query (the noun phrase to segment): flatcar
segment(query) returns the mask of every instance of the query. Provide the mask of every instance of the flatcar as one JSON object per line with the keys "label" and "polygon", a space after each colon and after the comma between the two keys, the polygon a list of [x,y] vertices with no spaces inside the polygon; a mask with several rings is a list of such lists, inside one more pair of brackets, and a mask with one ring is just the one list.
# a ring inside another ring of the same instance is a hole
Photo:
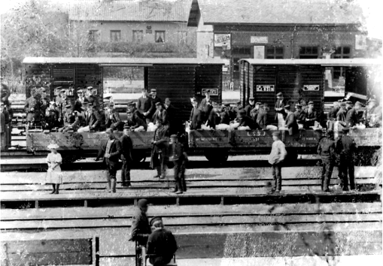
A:
{"label": "flatcar", "polygon": [[[43,75],[50,75],[48,79],[51,95],[55,86],[62,85],[63,74],[60,74],[60,80],[56,80],[54,68],[66,69],[72,67],[80,71],[74,71],[72,82],[79,82],[82,86],[93,85],[98,87],[102,94],[102,67],[109,66],[139,66],[145,68],[145,88],[157,87],[160,97],[178,98],[174,102],[179,110],[180,119],[186,121],[191,109],[189,98],[195,96],[200,97],[204,89],[215,88],[217,93],[212,100],[221,103],[221,71],[223,62],[219,60],[200,61],[196,59],[139,59],[105,58],[101,59],[89,58],[25,58],[26,78],[37,76],[39,69],[46,69]],[[276,92],[281,91],[287,96],[306,95],[319,106],[324,94],[326,71],[330,63],[326,60],[312,62],[299,60],[259,60],[245,59],[241,61],[241,80],[242,84],[241,99],[244,106],[249,97],[255,97],[257,101],[268,102],[272,107]],[[204,154],[209,161],[216,163],[225,162],[230,154],[269,154],[272,143],[272,131],[256,130],[193,130],[185,133],[189,154]],[[67,157],[75,159],[79,157],[94,156],[101,141],[105,141],[107,137],[104,132],[86,133],[71,132],[63,133],[49,132],[51,133],[27,133],[27,150],[33,152],[47,152],[47,143],[54,142],[60,146],[60,151]],[[286,131],[282,131],[282,139],[285,143],[289,154],[288,159],[296,159],[298,154],[315,154],[318,142],[322,136],[323,131],[305,130],[300,130],[298,134],[291,135]],[[381,146],[381,129],[371,129],[353,130],[350,134],[354,136],[361,151],[366,155],[366,148],[370,154]],[[150,154],[151,142],[154,132],[131,132],[134,150],[133,155],[136,161],[140,161]],[[97,70],[97,78],[90,81],[76,75],[83,72],[85,68],[92,77],[92,71]],[[268,86],[274,89],[271,91],[257,90],[259,85]],[[338,67],[347,62],[334,59]],[[367,85],[364,91],[357,97],[365,97],[367,93]],[[364,65],[375,65],[376,61],[364,62]],[[359,82],[358,78],[354,77],[353,82]]]}

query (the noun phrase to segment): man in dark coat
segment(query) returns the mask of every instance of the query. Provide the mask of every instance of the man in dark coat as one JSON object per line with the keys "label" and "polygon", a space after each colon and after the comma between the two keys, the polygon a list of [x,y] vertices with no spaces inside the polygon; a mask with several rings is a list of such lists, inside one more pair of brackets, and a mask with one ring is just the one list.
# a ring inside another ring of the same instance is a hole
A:
{"label": "man in dark coat", "polygon": [[305,112],[303,110],[301,105],[300,104],[296,104],[296,109],[294,113],[294,114],[297,124],[301,124],[303,127],[303,125],[305,121]]}
{"label": "man in dark coat", "polygon": [[133,149],[133,146],[132,141],[129,135],[129,127],[124,127],[123,132],[123,134],[120,140],[121,144],[121,149],[122,147],[121,154],[122,165],[121,174],[121,178],[122,186],[125,187],[129,187],[131,186],[130,177],[131,164],[133,163],[132,153]]}
{"label": "man in dark coat", "polygon": [[317,152],[321,157],[322,161],[322,174],[321,187],[322,191],[326,192],[330,192],[329,187],[332,174],[335,162],[335,143],[333,140],[333,131],[329,130],[331,131],[327,131],[326,136],[322,138],[321,139],[318,145]]}
{"label": "man in dark coat", "polygon": [[349,129],[348,127],[344,127],[340,136],[337,140],[335,146],[335,150],[338,155],[339,153],[339,168],[341,180],[341,186],[344,191],[349,191],[348,184],[350,184],[350,189],[355,190],[354,162],[354,154],[356,149],[356,145],[352,137],[348,136]]}
{"label": "man in dark coat", "polygon": [[156,103],[158,102],[162,103],[162,101],[157,95],[157,90],[154,88],[152,88],[151,91],[151,97],[150,95],[151,104],[150,109],[149,109],[147,117],[150,121],[151,123],[154,114],[156,110]]}
{"label": "man in dark coat", "polygon": [[134,215],[132,218],[131,236],[129,240],[130,241],[136,241],[139,245],[144,247],[145,249],[147,242],[148,238],[151,233],[151,229],[150,226],[149,221],[146,214],[148,210],[148,203],[146,199],[140,199],[137,204],[138,206],[137,210],[136,210]]}
{"label": "man in dark coat", "polygon": [[297,124],[295,116],[293,112],[291,112],[290,107],[290,105],[285,105],[284,107],[286,115],[285,123],[286,127],[288,130],[290,135],[292,135],[298,133],[298,124]]}
{"label": "man in dark coat", "polygon": [[110,103],[108,107],[108,111],[105,118],[106,118],[105,123],[107,128],[112,128],[110,129],[121,131],[123,130],[124,122],[123,123],[118,112],[114,107],[114,103]]}
{"label": "man in dark coat", "polygon": [[198,107],[197,106],[198,104],[196,99],[194,98],[191,99],[191,100],[193,108],[192,109],[189,121],[190,121],[190,129],[193,130],[201,129],[202,123],[202,114]]}
{"label": "man in dark coat", "polygon": [[[338,112],[337,113],[336,118],[337,116],[337,121],[344,122],[345,122],[347,113],[346,107],[346,103],[345,102],[341,102],[340,104],[340,108]],[[344,124],[345,126],[345,123]]]}
{"label": "man in dark coat", "polygon": [[[276,121],[281,121],[279,120],[284,119],[286,114],[285,115],[284,107],[286,104],[285,100],[284,99],[283,94],[280,92],[276,94],[277,99],[275,103],[275,106],[274,106],[276,113],[275,119]],[[278,123],[279,126],[279,122]]]}
{"label": "man in dark coat", "polygon": [[177,117],[177,110],[171,103],[170,97],[165,99],[164,107],[167,113],[168,124],[169,128],[169,133],[172,134],[176,134],[178,131],[179,133],[181,123]]}
{"label": "man in dark coat", "polygon": [[199,105],[198,108],[201,112],[202,123],[204,123],[208,120],[210,113],[211,112],[213,108],[212,103],[210,96],[210,90],[206,90],[205,93],[205,98],[203,99],[202,100]]}
{"label": "man in dark coat", "polygon": [[92,105],[92,113],[89,126],[90,131],[101,131],[105,130],[105,115],[100,111],[96,105]]}
{"label": "man in dark coat", "polygon": [[146,131],[147,129],[147,125],[145,121],[139,117],[138,116],[134,116],[134,114],[132,111],[128,110],[127,113],[127,121],[124,126],[124,128],[126,128],[132,131]]}
{"label": "man in dark coat", "polygon": [[317,121],[317,113],[314,109],[314,102],[312,101],[311,100],[308,104],[308,108],[306,112],[305,113],[305,120],[304,127],[305,129],[309,129],[315,125],[315,121]]}
{"label": "man in dark coat", "polygon": [[105,131],[109,138],[107,142],[101,143],[100,147],[99,152],[95,161],[98,161],[100,157],[103,157],[103,160],[106,165],[107,171],[108,192],[111,193],[111,192],[116,193],[116,175],[118,168],[118,164],[121,153],[121,144],[119,140],[115,136],[112,129],[109,128]]}
{"label": "man in dark coat", "polygon": [[240,109],[238,117],[239,125],[238,127],[249,127],[251,130],[255,128],[255,124],[253,120],[249,117],[246,115],[246,111],[244,109]]}
{"label": "man in dark coat", "polygon": [[150,164],[153,169],[156,168],[158,174],[154,178],[164,179],[166,175],[166,170],[167,156],[169,137],[168,126],[162,124],[162,120],[157,120],[156,124],[157,128],[154,133],[154,136],[152,142],[151,160]]}
{"label": "man in dark coat", "polygon": [[149,257],[149,262],[155,266],[164,266],[168,264],[172,259],[174,255],[178,248],[174,235],[169,231],[164,228],[163,223],[161,217],[154,217],[150,222],[153,231],[148,239],[147,249],[147,253]]}
{"label": "man in dark coat", "polygon": [[170,156],[169,160],[173,162],[174,164],[174,170],[175,188],[174,192],[177,194],[181,194],[187,190],[186,186],[185,177],[186,164],[188,160],[186,153],[185,153],[183,145],[178,141],[178,136],[174,134],[170,136],[170,143],[169,150]]}
{"label": "man in dark coat", "polygon": [[156,106],[156,110],[152,118],[153,123],[155,124],[158,119],[162,120],[163,125],[168,125],[168,116],[167,112],[164,107],[162,103],[160,102],[158,102],[154,105]]}
{"label": "man in dark coat", "polygon": [[256,125],[258,129],[266,129],[267,124],[268,110],[269,112],[268,104],[266,103],[262,104],[260,104],[260,106],[257,112],[256,121]]}
{"label": "man in dark coat", "polygon": [[255,101],[253,97],[249,98],[249,104],[246,106],[245,106],[244,110],[246,111],[246,115],[249,117],[251,117],[251,112],[255,107]]}

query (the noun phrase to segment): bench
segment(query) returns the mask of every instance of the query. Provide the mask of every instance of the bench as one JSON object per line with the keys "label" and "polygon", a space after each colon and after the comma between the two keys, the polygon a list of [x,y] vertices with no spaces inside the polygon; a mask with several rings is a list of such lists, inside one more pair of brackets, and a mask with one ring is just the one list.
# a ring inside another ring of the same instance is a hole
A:
{"label": "bench", "polygon": [[97,266],[99,261],[98,252],[98,240],[97,236],[92,238],[58,239],[22,240],[21,241],[13,240],[1,241],[1,251],[2,262],[5,265],[90,265]]}

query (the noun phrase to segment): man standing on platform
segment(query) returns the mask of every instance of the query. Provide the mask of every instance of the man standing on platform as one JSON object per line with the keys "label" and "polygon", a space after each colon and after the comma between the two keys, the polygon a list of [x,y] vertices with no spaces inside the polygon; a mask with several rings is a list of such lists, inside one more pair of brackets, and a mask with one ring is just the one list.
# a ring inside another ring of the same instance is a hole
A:
{"label": "man standing on platform", "polygon": [[285,144],[280,140],[281,134],[279,131],[274,131],[272,135],[274,141],[272,145],[272,149],[268,160],[269,162],[272,166],[272,172],[274,180],[274,184],[271,192],[274,193],[278,193],[281,191],[282,183],[282,177],[281,173],[282,163],[284,160],[287,154],[285,147]]}
{"label": "man standing on platform", "polygon": [[335,146],[335,150],[339,155],[339,167],[341,182],[341,186],[344,191],[349,191],[348,182],[350,185],[350,189],[355,190],[354,164],[354,155],[356,148],[355,142],[351,136],[347,135],[349,128],[347,127],[343,127],[341,136],[337,140]]}
{"label": "man standing on platform", "polygon": [[147,253],[149,257],[149,262],[155,266],[164,266],[168,264],[172,259],[174,255],[178,248],[174,235],[168,230],[164,229],[163,222],[161,217],[154,217],[150,222],[153,231],[150,235],[148,240],[147,249]]}
{"label": "man standing on platform", "polygon": [[129,125],[125,126],[124,125],[123,134],[120,140],[121,142],[121,149],[122,147],[121,154],[122,165],[121,176],[122,186],[125,187],[131,187],[130,176],[131,165],[133,161],[132,155],[133,147],[132,141],[129,135]]}
{"label": "man standing on platform", "polygon": [[151,234],[151,229],[149,223],[149,221],[146,214],[148,210],[148,203],[146,199],[140,199],[138,202],[138,207],[133,217],[132,218],[131,237],[130,237],[129,241],[133,241],[137,242],[138,246],[139,246],[137,251],[138,253],[142,253],[142,249],[145,249],[149,235]]}
{"label": "man standing on platform", "polygon": [[333,138],[333,131],[330,130],[326,132],[326,136],[321,139],[318,146],[317,151],[320,156],[321,156],[322,162],[322,176],[321,187],[322,191],[326,192],[330,192],[329,187],[335,161],[335,143],[332,138]]}
{"label": "man standing on platform", "polygon": [[121,144],[119,140],[115,138],[113,130],[109,128],[105,131],[109,138],[107,142],[101,144],[98,155],[95,161],[98,161],[100,157],[104,157],[103,158],[105,165],[106,163],[107,171],[108,192],[111,193],[111,192],[116,193],[116,175],[118,168],[118,162],[120,157],[121,151]]}
{"label": "man standing on platform", "polygon": [[157,127],[154,133],[154,136],[152,141],[152,145],[151,160],[150,165],[152,169],[156,168],[158,174],[154,178],[164,179],[166,174],[166,169],[167,155],[169,136],[168,130],[168,126],[163,125],[162,120],[158,119],[156,123]]}
{"label": "man standing on platform", "polygon": [[177,135],[174,134],[170,136],[170,161],[173,161],[174,165],[174,170],[175,188],[174,192],[177,194],[181,194],[187,190],[186,186],[185,177],[186,164],[188,159],[183,146],[181,143],[179,143]]}

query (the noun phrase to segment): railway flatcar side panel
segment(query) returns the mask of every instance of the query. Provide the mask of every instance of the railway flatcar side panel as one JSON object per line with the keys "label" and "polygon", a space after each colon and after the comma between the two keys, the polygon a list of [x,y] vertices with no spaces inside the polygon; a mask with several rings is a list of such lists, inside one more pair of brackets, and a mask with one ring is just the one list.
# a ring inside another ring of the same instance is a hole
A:
{"label": "railway flatcar side panel", "polygon": [[209,89],[211,94],[211,101],[221,103],[222,101],[222,65],[200,65],[196,67],[196,85],[195,89],[196,91],[196,95],[200,95],[203,99],[205,90]]}
{"label": "railway flatcar side panel", "polygon": [[[231,132],[227,130],[214,130],[216,131],[210,130],[191,130],[188,135],[189,147],[192,148],[224,148],[224,149],[232,147],[231,142]],[[219,151],[216,152],[219,153]]]}
{"label": "railway flatcar side panel", "polygon": [[233,147],[238,148],[267,148],[271,147],[273,141],[272,136],[272,131],[252,130],[245,131],[239,130],[237,131],[232,131],[231,134],[231,142],[233,146]]}
{"label": "railway flatcar side panel", "polygon": [[148,68],[148,89],[156,88],[158,96],[163,100],[167,97],[171,99],[173,106],[177,109],[176,118],[185,121],[189,119],[191,107],[190,98],[195,96],[195,77],[196,65],[155,65]]}

